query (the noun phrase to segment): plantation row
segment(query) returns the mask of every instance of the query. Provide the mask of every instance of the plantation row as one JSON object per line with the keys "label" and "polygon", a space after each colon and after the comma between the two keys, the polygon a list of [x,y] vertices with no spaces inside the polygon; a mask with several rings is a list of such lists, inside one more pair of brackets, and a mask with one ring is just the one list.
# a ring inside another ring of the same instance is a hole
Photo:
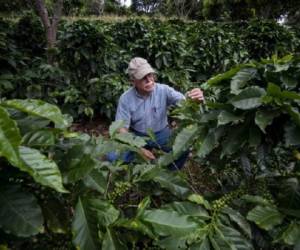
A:
{"label": "plantation row", "polygon": [[[80,249],[84,250],[109,249],[231,249],[299,249],[300,237],[300,128],[300,58],[291,56],[279,59],[275,56],[268,60],[237,65],[226,72],[209,79],[203,86],[207,94],[206,104],[200,105],[191,100],[183,101],[173,112],[173,116],[179,120],[171,153],[162,152],[156,161],[150,162],[140,156],[140,148],[145,145],[145,138],[137,137],[130,133],[116,133],[123,124],[115,121],[109,128],[110,139],[71,132],[69,128],[71,121],[69,116],[63,115],[57,107],[38,100],[1,100],[0,105],[0,248],[25,249]],[[207,188],[198,192],[194,182],[190,182],[184,172],[167,170],[167,166],[188,148],[192,149],[194,167],[201,169],[206,177],[200,181],[213,183],[212,189]],[[113,163],[103,161],[103,155],[113,150],[122,152],[130,150],[137,153],[136,160],[128,164],[117,161]]]}
{"label": "plantation row", "polygon": [[166,21],[154,20],[142,20],[134,19],[119,23],[106,23],[98,21],[91,21],[61,22],[59,29],[57,48],[49,52],[55,56],[56,62],[54,66],[47,64],[44,33],[38,18],[32,14],[28,14],[15,23],[2,20],[0,22],[0,51],[1,55],[0,64],[0,89],[1,97],[12,98],[39,98],[58,105],[63,111],[75,117],[102,115],[112,118],[118,97],[129,85],[125,71],[128,61],[134,56],[140,56],[148,59],[151,64],[159,71],[159,81],[170,84],[183,91],[199,85],[215,74],[225,71],[234,65],[264,58],[270,57],[274,54],[280,56],[300,51],[300,32],[293,28],[284,27],[272,22],[254,20],[250,22],[224,23],[203,23],[191,22],[187,23],[177,20]]}

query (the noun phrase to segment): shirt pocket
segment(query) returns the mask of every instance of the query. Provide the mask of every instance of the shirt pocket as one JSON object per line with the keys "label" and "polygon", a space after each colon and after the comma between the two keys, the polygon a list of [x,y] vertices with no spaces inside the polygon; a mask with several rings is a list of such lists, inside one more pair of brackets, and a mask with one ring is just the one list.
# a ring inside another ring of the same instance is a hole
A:
{"label": "shirt pocket", "polygon": [[162,119],[164,116],[165,111],[163,106],[159,105],[156,105],[156,106],[152,108],[153,116],[155,119]]}

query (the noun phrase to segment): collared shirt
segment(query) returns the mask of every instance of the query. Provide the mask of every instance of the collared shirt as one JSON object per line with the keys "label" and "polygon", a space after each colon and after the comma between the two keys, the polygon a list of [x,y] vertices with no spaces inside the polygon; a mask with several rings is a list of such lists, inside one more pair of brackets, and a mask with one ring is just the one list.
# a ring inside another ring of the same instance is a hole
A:
{"label": "collared shirt", "polygon": [[146,135],[148,129],[152,129],[153,132],[157,132],[163,129],[168,125],[167,116],[167,108],[172,105],[174,105],[179,101],[186,98],[183,94],[168,86],[168,85],[156,83],[153,91],[146,97],[142,96],[138,93],[134,87],[132,87],[121,95],[119,101],[115,120],[121,120],[125,121],[124,127],[132,129],[141,133],[145,133]]}

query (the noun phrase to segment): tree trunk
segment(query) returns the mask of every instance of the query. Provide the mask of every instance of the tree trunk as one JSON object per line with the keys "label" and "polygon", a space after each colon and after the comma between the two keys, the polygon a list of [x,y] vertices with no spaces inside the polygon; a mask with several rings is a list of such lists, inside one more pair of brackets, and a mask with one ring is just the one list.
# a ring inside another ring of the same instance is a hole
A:
{"label": "tree trunk", "polygon": [[53,50],[55,47],[56,43],[57,27],[59,22],[61,18],[63,6],[63,0],[57,0],[54,5],[53,12],[53,16],[54,17],[50,18],[44,0],[35,0],[35,2],[38,14],[40,17],[44,27],[46,36],[47,46],[47,59],[49,64],[53,65],[54,63],[54,59]]}

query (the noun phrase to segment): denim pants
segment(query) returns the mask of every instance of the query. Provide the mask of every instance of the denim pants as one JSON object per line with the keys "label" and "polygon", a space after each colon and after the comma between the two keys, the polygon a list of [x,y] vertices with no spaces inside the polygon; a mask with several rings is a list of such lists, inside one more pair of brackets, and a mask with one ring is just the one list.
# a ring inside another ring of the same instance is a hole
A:
{"label": "denim pants", "polygon": [[[169,153],[172,149],[169,145],[168,146],[171,135],[171,130],[168,126],[162,130],[154,133],[155,139],[155,141],[149,140],[147,140],[147,144],[146,144],[145,148],[149,150],[154,149],[160,149],[165,152]],[[129,152],[124,152],[121,156],[119,155],[115,152],[111,152],[106,155],[106,159],[111,162],[113,162],[121,158],[125,163],[129,163],[133,161],[135,156],[134,157],[134,152],[128,151]],[[189,152],[190,151],[185,151],[179,158],[169,165],[169,169],[173,170],[177,170],[182,168],[187,159]],[[137,131],[132,131],[135,135],[143,137],[148,135],[139,132]]]}

